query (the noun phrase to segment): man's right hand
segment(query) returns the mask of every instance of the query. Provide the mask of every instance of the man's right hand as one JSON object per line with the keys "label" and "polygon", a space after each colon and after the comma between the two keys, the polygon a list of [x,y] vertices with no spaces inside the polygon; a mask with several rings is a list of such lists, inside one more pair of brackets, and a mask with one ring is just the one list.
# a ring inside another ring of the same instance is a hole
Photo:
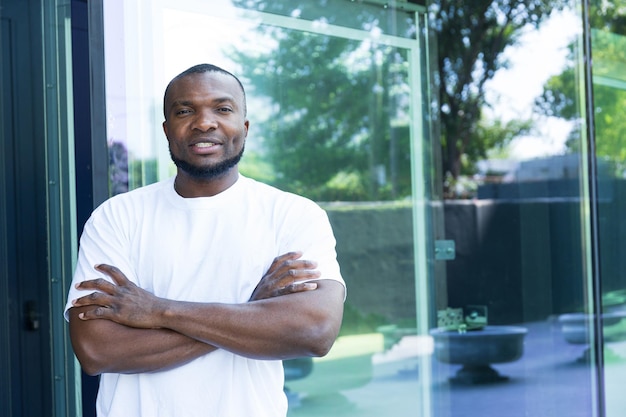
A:
{"label": "man's right hand", "polygon": [[310,281],[320,278],[321,274],[317,269],[317,262],[306,260],[301,260],[302,253],[297,251],[287,253],[277,257],[273,260],[272,264],[266,273],[262,278],[251,295],[249,301],[255,301],[299,292],[315,290],[318,283]]}

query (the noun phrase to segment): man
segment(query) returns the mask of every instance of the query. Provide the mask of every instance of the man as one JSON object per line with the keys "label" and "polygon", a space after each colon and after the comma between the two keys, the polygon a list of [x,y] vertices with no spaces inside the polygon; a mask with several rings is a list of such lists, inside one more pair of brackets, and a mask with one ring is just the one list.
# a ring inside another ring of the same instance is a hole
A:
{"label": "man", "polygon": [[81,239],[78,263],[66,310],[73,347],[85,372],[101,376],[96,408],[99,417],[215,416],[244,417],[285,416],[287,404],[283,389],[282,359],[325,355],[333,344],[341,324],[345,287],[336,261],[335,242],[326,214],[313,202],[240,176],[237,166],[243,152],[248,129],[244,88],[236,77],[219,67],[203,64],[188,69],[170,82],[165,93],[163,127],[177,171],[175,178],[115,196],[96,209],[85,226]]}

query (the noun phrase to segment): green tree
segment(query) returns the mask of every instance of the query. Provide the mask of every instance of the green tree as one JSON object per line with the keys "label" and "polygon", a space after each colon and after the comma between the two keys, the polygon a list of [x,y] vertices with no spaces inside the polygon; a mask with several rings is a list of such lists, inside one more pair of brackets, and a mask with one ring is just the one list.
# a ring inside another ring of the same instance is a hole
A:
{"label": "green tree", "polygon": [[[409,149],[409,119],[406,115],[408,80],[407,59],[399,49],[375,44],[364,55],[361,42],[260,26],[260,36],[269,36],[277,42],[273,50],[252,54],[248,51],[232,51],[231,55],[240,63],[255,92],[271,98],[274,112],[263,131],[278,185],[322,200],[343,199],[353,200],[399,198],[410,194],[410,155],[400,149]],[[431,2],[428,9],[437,46],[434,79],[436,102],[424,107],[435,110],[434,120],[440,121],[443,171],[455,179],[464,172],[472,172],[476,161],[485,157],[489,149],[529,130],[528,122],[515,122],[505,125],[497,121],[488,127],[480,113],[486,104],[484,84],[506,65],[502,58],[503,49],[517,42],[520,30],[528,25],[539,26],[554,10],[562,8],[565,1],[519,0],[440,0]],[[381,8],[378,15],[374,8],[354,6],[347,15],[345,3],[322,0],[312,1],[271,2],[263,0],[237,0],[241,7],[279,14],[300,16],[372,31],[388,24]],[[397,31],[404,36],[416,36],[414,23],[399,19]]]}
{"label": "green tree", "polygon": [[[245,76],[254,90],[253,94],[272,98],[272,116],[262,128],[264,145],[271,150],[267,155],[275,171],[274,185],[320,200],[372,200],[396,198],[410,194],[410,155],[399,150],[409,148],[408,89],[408,67],[405,52],[393,47],[371,43],[366,50],[363,42],[347,39],[273,27],[260,27],[258,35],[277,41],[276,46],[271,51],[254,55],[248,50],[232,50],[229,54],[242,65]],[[324,2],[304,2],[299,6],[290,2],[289,9],[299,9],[303,13],[311,13]],[[371,14],[358,13],[348,18],[360,28]],[[272,13],[286,13],[283,4],[272,3]],[[256,7],[267,12],[266,3],[258,1]],[[324,16],[341,16],[323,9]]]}
{"label": "green tree", "polygon": [[[626,68],[626,5],[621,6],[606,2],[593,2],[589,15],[592,31],[592,54],[594,62],[594,74],[604,80],[626,81],[623,75]],[[626,170],[626,148],[623,144],[623,135],[626,130],[626,119],[622,116],[626,103],[626,91],[613,82],[598,81],[593,87],[596,145],[596,154],[603,159],[611,161],[620,173]],[[572,43],[570,47],[568,63],[561,73],[550,78],[544,86],[541,96],[537,98],[535,104],[537,111],[548,116],[558,117],[574,122],[574,127],[568,136],[567,147],[573,152],[578,151],[580,146],[582,112],[582,104],[578,100],[578,92],[582,84],[576,54],[576,44]]]}
{"label": "green tree", "polygon": [[[430,13],[437,39],[437,70],[436,84],[439,91],[443,172],[456,178],[463,172],[463,161],[475,162],[479,158],[486,156],[486,151],[496,143],[487,144],[488,139],[480,135],[482,110],[486,104],[485,85],[496,74],[497,70],[508,65],[502,56],[505,48],[517,43],[522,29],[528,26],[537,27],[551,15],[553,11],[562,9],[565,2],[559,1],[527,0],[519,1],[501,0],[440,0],[431,2]],[[510,139],[511,133],[523,134],[528,126],[522,122],[519,132],[511,131],[502,137]],[[517,128],[513,124],[508,128]]]}

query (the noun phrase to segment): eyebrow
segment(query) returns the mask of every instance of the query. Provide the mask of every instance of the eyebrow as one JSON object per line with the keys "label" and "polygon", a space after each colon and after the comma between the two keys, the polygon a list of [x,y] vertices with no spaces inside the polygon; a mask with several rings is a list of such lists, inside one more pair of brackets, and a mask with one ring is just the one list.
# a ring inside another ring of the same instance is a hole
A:
{"label": "eyebrow", "polygon": [[[239,107],[235,98],[231,96],[225,96],[223,97],[219,97],[212,100],[212,104],[219,104],[227,102],[231,103],[236,106]],[[169,110],[177,106],[193,106],[195,101],[189,100],[176,100],[171,103]]]}
{"label": "eyebrow", "polygon": [[237,101],[234,97],[230,96],[225,96],[227,97],[220,97],[213,100],[214,103],[216,103],[220,104],[226,102],[232,103],[233,105],[237,106]]}
{"label": "eyebrow", "polygon": [[173,101],[169,107],[171,109],[177,106],[190,106],[194,103],[192,101],[186,100],[175,100],[177,101]]}

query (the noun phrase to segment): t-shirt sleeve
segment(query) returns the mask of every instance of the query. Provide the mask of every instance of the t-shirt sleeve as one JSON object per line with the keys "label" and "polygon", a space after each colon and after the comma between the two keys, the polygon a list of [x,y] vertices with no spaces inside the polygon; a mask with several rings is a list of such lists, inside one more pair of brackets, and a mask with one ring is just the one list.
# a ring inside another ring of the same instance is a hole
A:
{"label": "t-shirt sleeve", "polygon": [[281,253],[292,251],[303,251],[302,259],[312,260],[318,262],[318,269],[321,273],[320,280],[327,279],[338,281],[346,288],[345,282],[341,274],[336,251],[336,240],[327,213],[312,201],[305,200],[304,204],[297,208],[291,208],[285,218],[284,230],[288,230],[287,237],[284,241],[281,249]]}
{"label": "t-shirt sleeve", "polygon": [[136,282],[135,273],[129,261],[128,239],[127,232],[120,226],[123,221],[109,202],[105,202],[93,212],[84,227],[80,240],[77,263],[72,282],[68,291],[67,303],[64,312],[65,319],[69,319],[68,312],[72,305],[72,300],[89,294],[94,291],[80,291],[75,288],[76,284],[82,281],[103,278],[110,280],[109,277],[97,271],[94,267],[99,264],[107,264],[115,266],[121,270],[131,281]]}

